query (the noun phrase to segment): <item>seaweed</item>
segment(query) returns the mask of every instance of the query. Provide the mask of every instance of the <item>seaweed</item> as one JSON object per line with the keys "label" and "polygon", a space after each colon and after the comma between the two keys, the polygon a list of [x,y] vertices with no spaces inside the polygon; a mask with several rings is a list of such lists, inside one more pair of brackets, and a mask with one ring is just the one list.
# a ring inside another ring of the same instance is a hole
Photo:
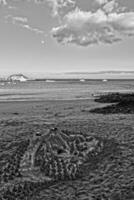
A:
{"label": "seaweed", "polygon": [[95,99],[96,102],[103,103],[112,103],[112,105],[110,105],[103,107],[95,108],[90,110],[91,113],[104,114],[134,114],[134,95],[133,93],[129,94],[115,93],[108,93],[110,94],[100,96],[100,97]]}

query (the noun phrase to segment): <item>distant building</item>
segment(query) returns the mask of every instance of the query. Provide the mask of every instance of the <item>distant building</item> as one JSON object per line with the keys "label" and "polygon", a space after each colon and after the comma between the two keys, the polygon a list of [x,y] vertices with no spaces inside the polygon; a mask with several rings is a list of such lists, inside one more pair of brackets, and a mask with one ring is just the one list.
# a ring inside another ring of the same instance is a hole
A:
{"label": "distant building", "polygon": [[7,80],[10,81],[14,81],[25,82],[29,79],[27,77],[22,74],[14,74],[10,76],[9,76]]}

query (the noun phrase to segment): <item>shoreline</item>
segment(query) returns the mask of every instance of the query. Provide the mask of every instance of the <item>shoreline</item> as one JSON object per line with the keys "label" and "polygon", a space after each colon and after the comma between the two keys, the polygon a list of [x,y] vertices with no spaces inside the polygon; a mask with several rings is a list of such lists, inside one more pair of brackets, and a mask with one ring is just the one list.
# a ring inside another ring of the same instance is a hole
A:
{"label": "shoreline", "polygon": [[[5,99],[0,99],[0,103],[14,103],[21,102],[19,103],[24,102],[33,102],[31,103],[37,102],[35,103],[40,102],[47,102],[64,101],[79,101],[94,100],[98,97],[100,96],[104,96],[110,94],[117,94],[115,93],[124,94],[134,94],[134,90],[114,90],[116,91],[111,90],[107,91],[109,90],[105,91],[102,91],[93,93],[89,93],[88,96],[89,97],[85,97],[87,96],[87,94],[83,95],[84,96],[80,95],[75,96],[72,98],[65,98],[67,97],[59,98],[55,98],[57,97],[52,98],[46,97],[40,98],[40,97],[35,98],[30,97],[26,98],[15,98],[7,99],[9,98]],[[4,97],[8,95],[7,94],[5,95],[0,94],[0,97]],[[9,94],[10,96],[13,94]],[[22,93],[21,95],[23,95]]]}
{"label": "shoreline", "polygon": [[53,102],[59,102],[60,101],[64,102],[71,101],[69,102],[74,101],[81,101],[94,100],[94,98],[74,98],[70,99],[51,99],[37,100],[30,100],[32,99],[26,100],[8,100],[4,101],[0,100],[0,104],[5,103],[38,103]]}

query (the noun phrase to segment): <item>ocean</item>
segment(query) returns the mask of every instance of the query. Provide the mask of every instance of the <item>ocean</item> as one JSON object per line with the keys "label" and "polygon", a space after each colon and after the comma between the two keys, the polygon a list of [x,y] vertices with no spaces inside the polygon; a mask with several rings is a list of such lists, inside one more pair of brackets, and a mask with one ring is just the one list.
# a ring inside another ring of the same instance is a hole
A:
{"label": "ocean", "polygon": [[81,79],[83,80],[51,80],[35,81],[19,82],[13,83],[15,82],[0,82],[0,101],[4,102],[7,101],[36,101],[55,100],[66,100],[85,99],[89,99],[93,98],[93,96],[101,93],[110,92],[134,92],[134,80],[103,80],[85,80]]}

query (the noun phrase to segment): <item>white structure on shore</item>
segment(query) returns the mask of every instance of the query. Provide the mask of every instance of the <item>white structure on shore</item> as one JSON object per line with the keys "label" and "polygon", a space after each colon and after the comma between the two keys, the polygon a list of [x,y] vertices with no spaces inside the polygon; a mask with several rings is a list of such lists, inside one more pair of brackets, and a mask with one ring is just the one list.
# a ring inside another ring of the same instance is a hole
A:
{"label": "white structure on shore", "polygon": [[25,82],[29,79],[27,77],[22,74],[14,74],[10,76],[9,76],[7,80],[11,82],[15,82],[16,81],[21,82]]}
{"label": "white structure on shore", "polygon": [[80,79],[80,82],[85,82],[85,79]]}
{"label": "white structure on shore", "polygon": [[104,82],[105,82],[109,81],[106,79],[101,80]]}
{"label": "white structure on shore", "polygon": [[55,82],[55,80],[47,79],[46,81],[47,83],[51,83]]}

